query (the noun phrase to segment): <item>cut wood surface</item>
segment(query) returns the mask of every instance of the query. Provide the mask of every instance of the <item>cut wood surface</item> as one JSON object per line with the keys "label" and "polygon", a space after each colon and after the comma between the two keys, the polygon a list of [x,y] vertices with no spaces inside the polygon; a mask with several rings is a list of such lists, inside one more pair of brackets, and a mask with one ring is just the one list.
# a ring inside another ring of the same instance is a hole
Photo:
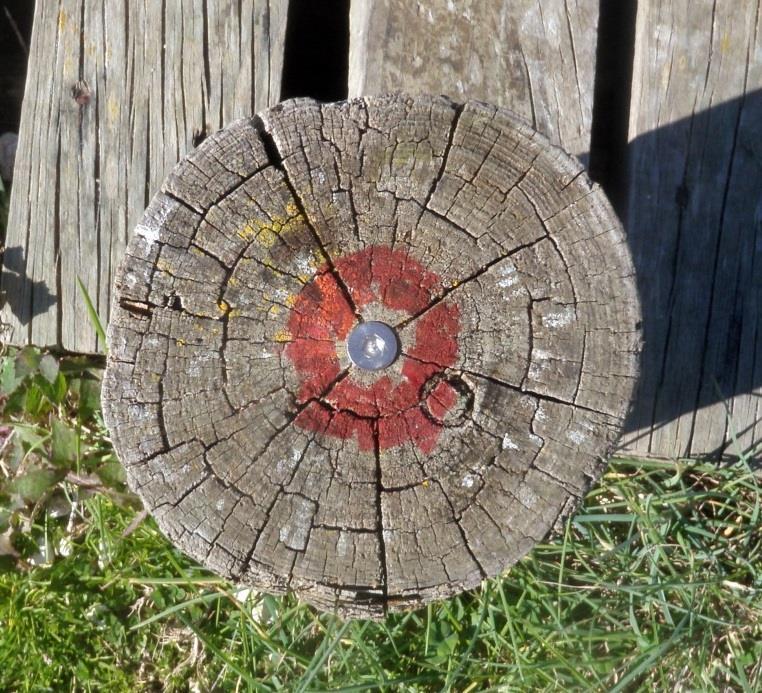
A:
{"label": "cut wood surface", "polygon": [[630,128],[630,174],[626,226],[634,258],[644,316],[645,350],[640,387],[622,445],[628,452],[669,457],[750,453],[762,439],[762,207],[762,32],[759,0],[728,3],[680,0],[671,3],[639,2]]}
{"label": "cut wood surface", "polygon": [[1,284],[6,299],[0,318],[9,326],[4,339],[19,344],[51,345],[85,353],[101,349],[76,282],[79,277],[101,316],[107,319],[115,270],[133,230],[154,193],[171,168],[204,135],[279,100],[287,4],[259,0],[183,0],[179,2],[140,2],[73,0],[37,1]]}
{"label": "cut wood surface", "polygon": [[[220,574],[273,592],[294,591],[320,608],[374,618],[470,588],[515,562],[572,510],[603,469],[628,407],[637,374],[640,317],[631,262],[621,226],[600,189],[590,183],[581,165],[508,111],[472,100],[460,106],[443,97],[389,96],[322,105],[307,99],[289,101],[215,134],[177,166],[148,207],[117,276],[117,297],[109,330],[110,351],[103,393],[105,417],[129,481],[176,545]],[[390,366],[376,372],[356,367],[347,355],[346,341],[356,326],[367,321],[382,321],[396,330],[401,354]]]}
{"label": "cut wood surface", "polygon": [[399,90],[448,95],[456,99],[476,98],[507,107],[525,117],[538,130],[571,153],[580,156],[589,153],[598,28],[599,0],[588,0],[540,2],[536,0],[441,0],[434,2],[409,2],[405,0],[354,0],[351,5],[351,30],[349,68],[349,97],[387,93]]}

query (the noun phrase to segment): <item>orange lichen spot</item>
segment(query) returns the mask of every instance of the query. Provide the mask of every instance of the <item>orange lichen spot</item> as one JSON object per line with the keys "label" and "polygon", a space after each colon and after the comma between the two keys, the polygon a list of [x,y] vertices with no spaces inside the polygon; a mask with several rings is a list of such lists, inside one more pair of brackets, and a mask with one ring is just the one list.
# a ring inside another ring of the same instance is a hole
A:
{"label": "orange lichen spot", "polygon": [[429,481],[428,479],[424,479],[421,484],[421,485],[423,488],[427,488],[429,485]]}
{"label": "orange lichen spot", "polygon": [[231,306],[224,300],[220,300],[217,304],[219,311],[224,315],[228,315],[231,310]]}

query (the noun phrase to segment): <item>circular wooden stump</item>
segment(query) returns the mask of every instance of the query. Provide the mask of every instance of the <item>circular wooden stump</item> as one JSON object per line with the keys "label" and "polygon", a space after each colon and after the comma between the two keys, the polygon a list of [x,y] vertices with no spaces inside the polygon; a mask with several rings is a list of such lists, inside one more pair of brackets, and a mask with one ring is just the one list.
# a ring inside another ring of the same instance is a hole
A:
{"label": "circular wooden stump", "polygon": [[314,605],[350,616],[376,617],[472,588],[516,561],[572,510],[602,471],[629,404],[638,367],[639,313],[631,263],[621,226],[600,189],[591,184],[581,165],[509,112],[483,103],[398,95],[321,105],[306,98],[287,102],[214,134],[175,168],[139,224],[117,278],[103,410],[128,478],[170,540],[217,573],[271,592],[294,591]]}

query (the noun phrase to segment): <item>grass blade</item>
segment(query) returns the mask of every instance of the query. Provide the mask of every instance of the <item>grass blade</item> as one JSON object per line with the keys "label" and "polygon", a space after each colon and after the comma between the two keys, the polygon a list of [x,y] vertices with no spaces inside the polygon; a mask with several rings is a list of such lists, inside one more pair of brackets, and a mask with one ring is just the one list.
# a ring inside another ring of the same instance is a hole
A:
{"label": "grass blade", "polygon": [[102,346],[104,353],[107,353],[106,332],[90,297],[80,277],[77,277],[77,281],[78,287],[83,297],[91,324],[95,330],[99,341]]}

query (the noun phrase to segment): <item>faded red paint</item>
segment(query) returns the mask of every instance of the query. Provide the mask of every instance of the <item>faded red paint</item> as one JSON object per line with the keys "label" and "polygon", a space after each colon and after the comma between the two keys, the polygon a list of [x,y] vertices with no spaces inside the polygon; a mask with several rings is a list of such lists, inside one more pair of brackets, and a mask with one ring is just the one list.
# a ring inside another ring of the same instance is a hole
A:
{"label": "faded red paint", "polygon": [[362,451],[373,450],[376,429],[379,449],[384,450],[412,441],[425,455],[433,452],[442,429],[440,422],[457,401],[457,392],[443,379],[427,394],[426,383],[455,363],[458,351],[459,305],[444,300],[424,311],[443,292],[440,279],[403,251],[376,246],[338,259],[335,268],[359,312],[375,302],[412,316],[422,313],[416,324],[415,342],[402,357],[401,378],[382,371],[370,386],[360,384],[350,375],[331,388],[341,370],[336,344],[343,345],[357,319],[333,273],[326,267],[300,292],[287,322],[291,339],[284,351],[300,377],[299,404],[309,403],[294,422],[305,429],[344,439],[354,438]]}

